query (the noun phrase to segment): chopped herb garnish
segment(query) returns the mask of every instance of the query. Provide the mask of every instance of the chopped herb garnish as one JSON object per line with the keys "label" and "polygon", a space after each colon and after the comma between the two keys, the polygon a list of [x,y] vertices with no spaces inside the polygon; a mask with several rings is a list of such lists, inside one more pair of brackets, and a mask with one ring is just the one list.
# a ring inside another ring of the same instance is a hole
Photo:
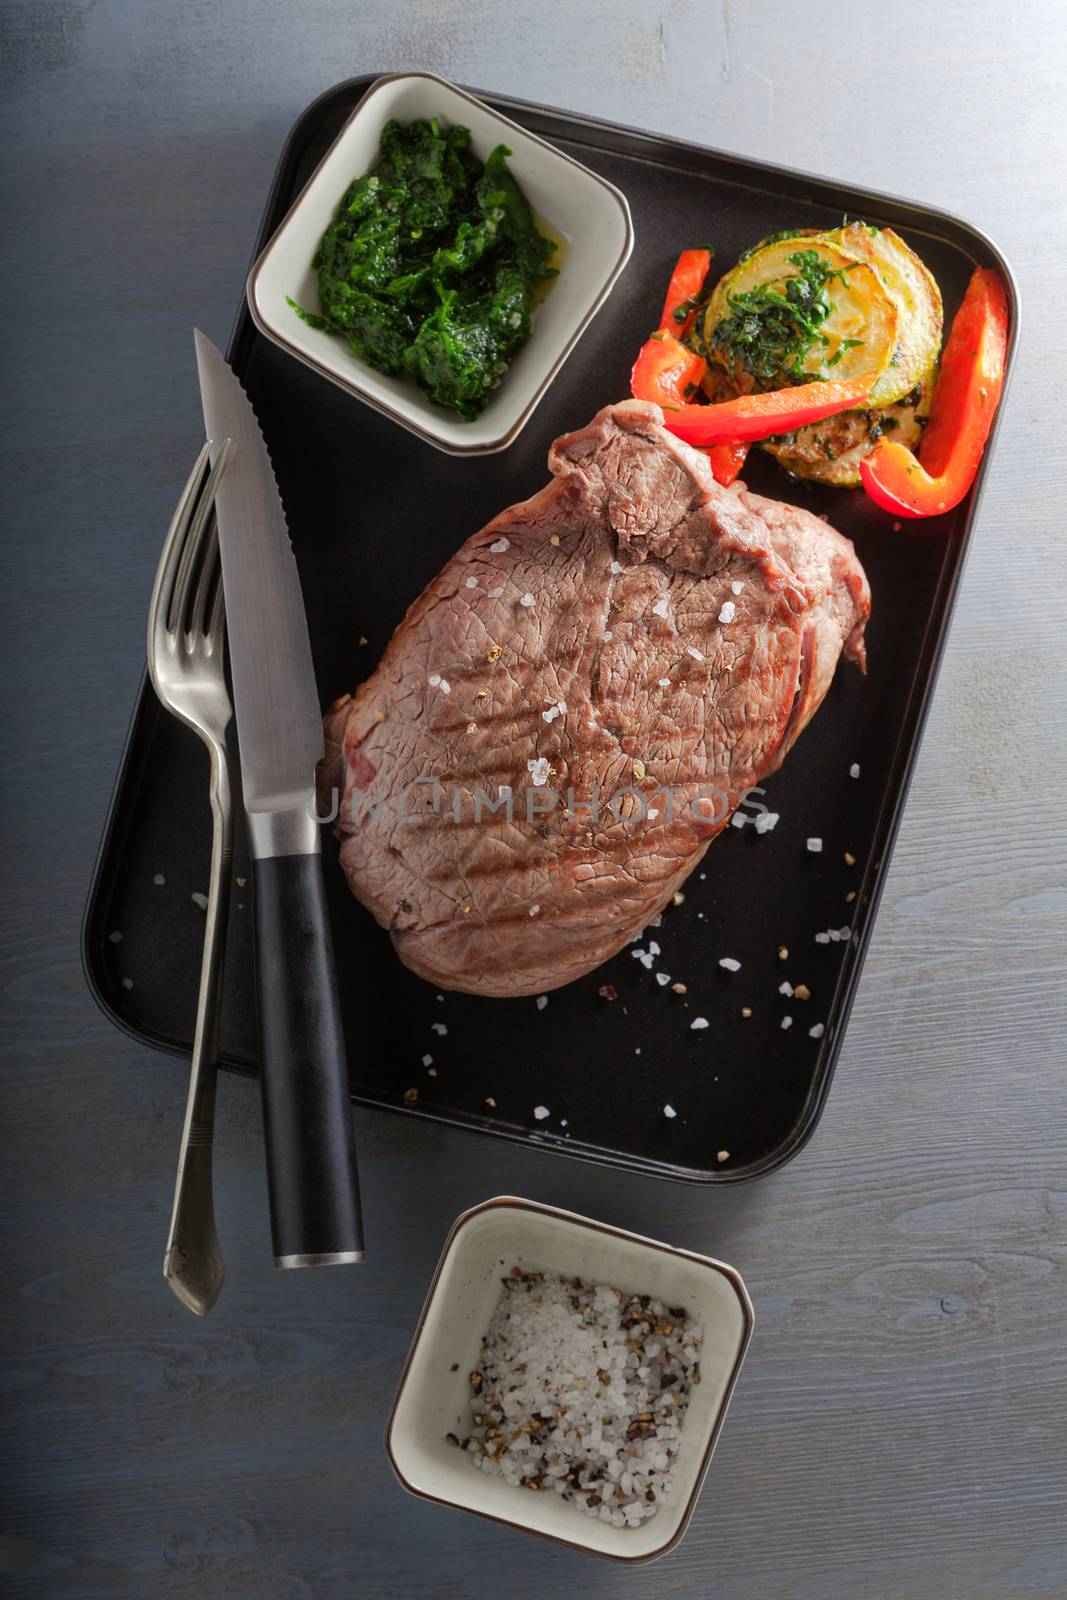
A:
{"label": "chopped herb garnish", "polygon": [[835,278],[844,281],[846,268],[832,268],[814,248],[793,252],[788,259],[798,272],[778,283],[762,284],[753,289],[728,296],[730,314],[718,323],[711,337],[715,347],[764,387],[780,386],[783,381],[806,382],[812,375],[804,364],[815,346],[830,343],[820,329],[834,310],[826,289]]}
{"label": "chopped herb garnish", "polygon": [[770,234],[739,255],[738,260],[739,265],[748,260],[759,251],[773,244],[796,237],[796,229],[784,229]]}
{"label": "chopped herb garnish", "polygon": [[855,348],[863,345],[865,341],[861,339],[843,339],[833,356],[829,358],[825,364],[828,368],[835,366],[849,349]]}

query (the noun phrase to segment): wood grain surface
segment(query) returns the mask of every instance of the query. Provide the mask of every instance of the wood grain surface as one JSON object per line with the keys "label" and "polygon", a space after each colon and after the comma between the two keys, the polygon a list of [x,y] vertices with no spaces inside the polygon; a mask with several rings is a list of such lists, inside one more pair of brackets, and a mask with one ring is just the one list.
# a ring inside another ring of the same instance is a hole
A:
{"label": "wood grain surface", "polygon": [[[787,0],[512,0],[303,0],[4,0],[2,120],[5,428],[0,443],[4,578],[3,1233],[1,1584],[5,1593],[62,1600],[458,1600],[557,1593],[672,1600],[1061,1600],[1067,1590],[1067,1141],[1064,1130],[1067,906],[1067,568],[1059,391],[1067,364],[1064,68],[1067,19],[1061,0],[790,4]],[[198,1323],[163,1288],[160,1265],[184,1095],[183,1064],[136,1047],[97,1015],[79,970],[78,919],[142,660],[145,607],[162,533],[200,437],[189,328],[226,340],[271,171],[288,127],[307,101],[340,77],[421,64],[475,85],[616,119],[922,199],[971,218],[999,242],[1021,278],[1024,328],[1020,361],[919,766],[834,1090],[815,1139],[781,1174],[725,1194],[644,1181],[372,1114],[359,1117],[370,1257],[365,1269],[279,1275],[270,1270],[257,1095],[247,1081],[222,1084],[217,1209],[230,1276],[218,1310]],[[679,1551],[651,1569],[620,1570],[406,1498],[381,1449],[384,1420],[425,1286],[450,1221],[462,1207],[503,1190],[551,1200],[732,1261],[746,1277],[758,1312],[753,1347],[693,1527]]]}

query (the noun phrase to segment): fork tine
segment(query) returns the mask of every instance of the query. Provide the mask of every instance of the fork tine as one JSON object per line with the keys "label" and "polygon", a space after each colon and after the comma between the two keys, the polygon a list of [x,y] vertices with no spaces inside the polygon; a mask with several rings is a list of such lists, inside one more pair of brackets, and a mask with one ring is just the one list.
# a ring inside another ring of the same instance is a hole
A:
{"label": "fork tine", "polygon": [[212,514],[207,521],[203,553],[187,623],[187,632],[195,636],[204,628],[207,606],[219,568],[218,529],[216,517]]}
{"label": "fork tine", "polygon": [[215,590],[205,628],[205,633],[211,650],[221,649],[225,625],[224,590],[220,565]]}
{"label": "fork tine", "polygon": [[149,610],[147,637],[147,651],[150,668],[165,639],[175,576],[184,550],[190,517],[200,493],[200,488],[209,454],[209,448],[206,443],[199,454],[176,506],[163,547],[154,581]]}
{"label": "fork tine", "polygon": [[227,439],[223,443],[197,502],[189,527],[174,586],[174,592],[170,610],[171,626],[174,631],[192,632],[192,624],[189,612],[189,600],[193,576],[198,564],[197,558],[204,541],[205,534],[215,527],[214,502],[218,485],[231,457],[233,448],[231,441]]}

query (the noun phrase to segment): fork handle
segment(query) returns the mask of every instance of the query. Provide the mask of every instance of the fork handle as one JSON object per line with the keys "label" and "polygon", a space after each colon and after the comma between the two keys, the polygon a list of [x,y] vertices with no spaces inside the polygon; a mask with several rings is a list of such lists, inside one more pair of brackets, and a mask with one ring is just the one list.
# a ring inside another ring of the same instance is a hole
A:
{"label": "fork handle", "polygon": [[164,1258],[164,1276],[177,1297],[200,1316],[209,1312],[221,1291],[225,1270],[216,1228],[213,1201],[213,1129],[216,1094],[221,994],[232,859],[233,817],[227,753],[221,742],[209,742],[211,761],[210,799],[212,815],[212,854],[196,1025],[186,1109],[181,1139],[170,1228]]}
{"label": "fork handle", "polygon": [[310,853],[273,855],[256,860],[254,871],[257,987],[260,1030],[261,1080],[275,1265],[286,1268],[363,1261],[364,1247],[346,1055],[319,848]]}

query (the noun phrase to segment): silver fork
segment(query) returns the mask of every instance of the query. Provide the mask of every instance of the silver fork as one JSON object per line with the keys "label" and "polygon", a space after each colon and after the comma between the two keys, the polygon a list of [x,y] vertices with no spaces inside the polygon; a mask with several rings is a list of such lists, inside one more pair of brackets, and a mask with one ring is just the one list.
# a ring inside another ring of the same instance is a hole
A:
{"label": "silver fork", "polygon": [[225,732],[233,714],[224,677],[224,608],[214,507],[215,490],[233,451],[228,439],[211,471],[207,445],[201,451],[176,508],[161,555],[150,604],[147,646],[149,672],[155,692],[164,706],[198,734],[211,753],[210,795],[213,829],[211,866],[197,1016],[187,1103],[180,1148],[172,1215],[163,1266],[164,1277],[180,1300],[198,1315],[206,1315],[220,1295],[225,1273],[214,1217],[212,1155],[221,990],[232,855],[233,821]]}

